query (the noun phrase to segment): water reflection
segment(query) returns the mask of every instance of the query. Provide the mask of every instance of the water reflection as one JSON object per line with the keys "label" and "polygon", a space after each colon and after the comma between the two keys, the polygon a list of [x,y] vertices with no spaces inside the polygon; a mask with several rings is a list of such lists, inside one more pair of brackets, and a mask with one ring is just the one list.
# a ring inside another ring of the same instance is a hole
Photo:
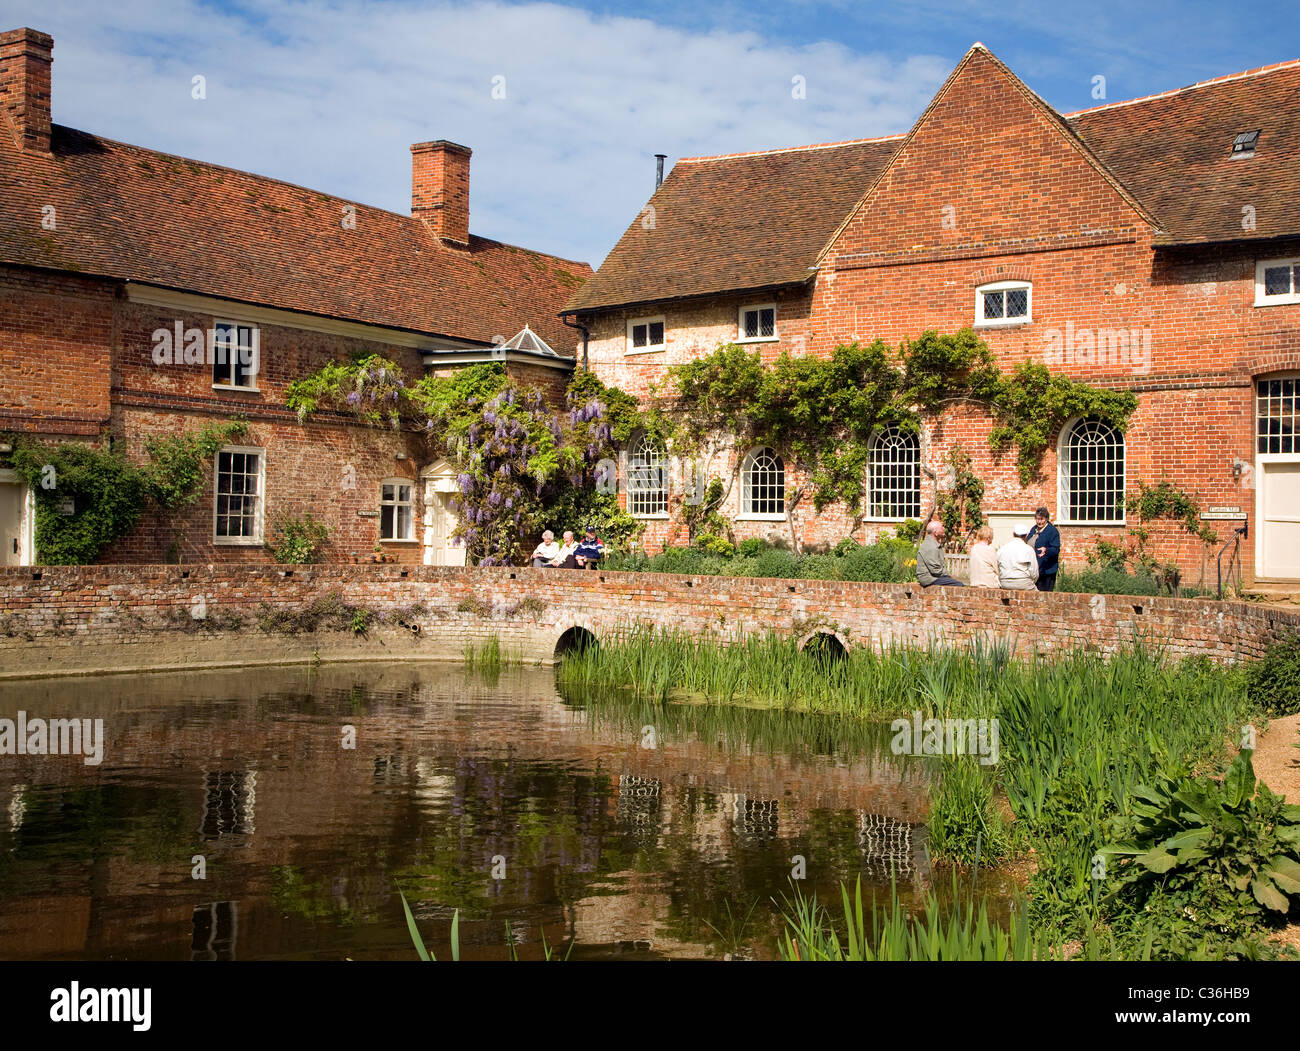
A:
{"label": "water reflection", "polygon": [[[0,718],[15,714],[104,718],[106,741],[102,765],[86,767],[78,757],[0,756],[0,800],[8,800],[8,822],[0,822],[0,958],[130,959],[413,958],[397,890],[403,890],[432,949],[445,956],[452,912],[459,908],[463,958],[505,958],[507,922],[523,959],[574,940],[573,958],[646,956],[771,957],[795,857],[806,859],[805,889],[830,897],[840,880],[862,875],[887,897],[891,873],[912,900],[928,880],[923,831],[927,765],[888,754],[885,730],[772,712],[644,707],[610,698],[559,697],[549,669],[521,669],[485,679],[460,668],[343,666],[0,684]],[[199,856],[207,878],[191,878]]]}

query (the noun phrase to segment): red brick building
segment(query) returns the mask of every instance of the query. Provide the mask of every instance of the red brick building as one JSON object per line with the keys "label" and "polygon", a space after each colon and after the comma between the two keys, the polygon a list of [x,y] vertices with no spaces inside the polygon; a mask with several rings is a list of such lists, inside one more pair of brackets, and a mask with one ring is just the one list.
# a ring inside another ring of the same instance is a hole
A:
{"label": "red brick building", "polygon": [[[882,431],[873,442],[864,522],[833,506],[818,514],[804,501],[788,523],[781,492],[792,481],[779,450],[732,450],[714,469],[731,483],[725,507],[739,536],[797,537],[805,545],[868,538],[899,520],[929,514],[945,454],[960,442],[987,488],[982,508],[1000,533],[1044,503],[1063,529],[1063,560],[1077,564],[1096,537],[1121,542],[1136,519],[1115,502],[1141,483],[1170,482],[1194,498],[1224,541],[1248,518],[1240,565],[1246,579],[1300,581],[1300,448],[1295,439],[1300,373],[1300,60],[1233,75],[1150,97],[1059,115],[978,43],[968,53],[909,132],[888,138],[680,160],[595,275],[570,300],[564,312],[589,329],[591,366],[606,381],[643,394],[668,368],[731,342],[757,346],[766,361],[782,353],[823,355],[849,340],[899,342],[932,328],[948,333],[972,325],[1005,370],[1027,359],[1098,386],[1134,391],[1140,404],[1124,435],[1103,420],[1069,421],[1053,439],[1036,483],[1021,487],[1013,454],[994,457],[987,441],[993,420],[981,409],[960,403],[924,420],[919,439]],[[1195,576],[1216,554],[1175,521],[1151,521],[1151,551]],[[637,496],[651,545],[682,536],[680,522],[658,497]],[[671,452],[638,446],[631,453],[639,461]]]}
{"label": "red brick building", "polygon": [[[478,237],[469,233],[469,148],[443,141],[412,145],[412,214],[400,215],[260,176],[108,140],[51,123],[51,37],[28,28],[0,33],[0,431],[57,441],[120,441],[138,459],[148,436],[196,430],[239,414],[249,423],[240,447],[219,452],[206,490],[179,527],[146,518],[124,541],[101,554],[103,561],[263,561],[266,526],[278,513],[310,513],[331,529],[327,557],[368,556],[376,544],[403,562],[451,562],[464,555],[448,543],[450,468],[433,462],[422,436],[361,426],[349,415],[322,410],[303,423],[285,406],[284,387],[332,360],[377,353],[401,365],[408,381],[477,361],[500,360],[518,377],[558,392],[571,374],[576,336],[556,312],[590,273],[589,266]],[[0,565],[33,561],[33,499],[0,450]],[[206,360],[183,364],[182,345],[192,339],[256,350],[256,370]],[[158,363],[159,332],[177,332],[174,362]],[[505,342],[527,326],[544,341]]]}

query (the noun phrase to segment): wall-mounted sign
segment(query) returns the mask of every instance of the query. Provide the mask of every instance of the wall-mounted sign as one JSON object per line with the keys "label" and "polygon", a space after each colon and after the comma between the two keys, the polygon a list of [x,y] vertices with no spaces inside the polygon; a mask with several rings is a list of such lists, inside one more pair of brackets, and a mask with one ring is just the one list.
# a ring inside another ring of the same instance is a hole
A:
{"label": "wall-mounted sign", "polygon": [[1226,508],[1222,509],[1212,508],[1199,514],[1200,520],[1238,520],[1243,521],[1247,520],[1247,514],[1234,508]]}
{"label": "wall-mounted sign", "polygon": [[75,503],[73,498],[64,498],[59,505],[59,511],[61,515],[68,516],[73,516],[75,513]]}
{"label": "wall-mounted sign", "polygon": [[1211,505],[1206,509],[1207,513],[1240,513],[1243,509],[1239,506],[1223,506]]}
{"label": "wall-mounted sign", "polygon": [[379,517],[380,513],[378,510],[358,510],[357,515],[363,517]]}

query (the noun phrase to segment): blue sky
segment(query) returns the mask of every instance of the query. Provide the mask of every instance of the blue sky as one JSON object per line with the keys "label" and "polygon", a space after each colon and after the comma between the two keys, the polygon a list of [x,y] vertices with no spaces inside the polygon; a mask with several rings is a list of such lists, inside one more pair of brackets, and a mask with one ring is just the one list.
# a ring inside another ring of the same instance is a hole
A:
{"label": "blue sky", "polygon": [[[109,137],[268,175],[403,213],[409,211],[410,143],[443,137],[472,146],[471,229],[478,234],[598,264],[653,190],[654,152],[681,157],[905,132],[970,44],[979,39],[1050,103],[1064,112],[1094,105],[1094,77],[1105,77],[1106,101],[1122,100],[1300,56],[1300,6],[1276,2],[1070,5],[1024,2],[746,2],[557,3],[261,0],[122,0],[118,3],[0,0],[0,27],[30,25],[55,37],[54,121]],[[206,78],[206,98],[192,98],[195,75]],[[794,77],[804,77],[806,96],[793,98]]]}

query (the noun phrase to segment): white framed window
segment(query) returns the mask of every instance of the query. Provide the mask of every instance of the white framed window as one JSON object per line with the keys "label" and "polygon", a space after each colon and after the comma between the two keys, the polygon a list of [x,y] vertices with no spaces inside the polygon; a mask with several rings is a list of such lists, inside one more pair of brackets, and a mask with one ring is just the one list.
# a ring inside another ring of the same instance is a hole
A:
{"label": "white framed window", "polygon": [[265,457],[263,448],[228,446],[218,451],[214,466],[214,524],[213,543],[220,545],[257,545],[263,542]]}
{"label": "white framed window", "polygon": [[785,515],[785,470],[782,458],[769,447],[762,447],[749,452],[742,463],[740,517],[764,519],[783,519]]}
{"label": "white framed window", "polygon": [[667,458],[666,451],[663,445],[642,432],[632,442],[628,459],[628,511],[634,518],[668,518]]}
{"label": "white framed window", "polygon": [[1263,455],[1300,454],[1300,376],[1285,376],[1258,380],[1256,385],[1257,403],[1257,453]]}
{"label": "white framed window", "polygon": [[384,479],[381,485],[380,522],[380,541],[414,541],[414,505],[413,500],[414,484],[410,479],[402,478]]}
{"label": "white framed window", "polygon": [[1079,419],[1063,428],[1058,450],[1059,506],[1062,520],[1071,524],[1121,524],[1125,522],[1124,499],[1126,475],[1125,440],[1119,430],[1096,416]]}
{"label": "white framed window", "polygon": [[905,432],[897,425],[875,431],[869,447],[867,517],[877,520],[900,521],[910,518],[920,519],[921,495],[920,445],[918,433]]}
{"label": "white framed window", "polygon": [[260,330],[255,326],[229,321],[216,321],[213,328],[214,344],[212,349],[213,387],[253,391],[258,391],[257,378],[259,366]]}
{"label": "white framed window", "polygon": [[1266,306],[1288,304],[1300,304],[1300,256],[1291,258],[1259,261],[1256,266],[1255,293],[1255,306]]}
{"label": "white framed window", "polygon": [[776,304],[761,304],[763,305],[741,307],[739,313],[737,342],[751,342],[774,341],[778,339],[775,320],[776,312]]}
{"label": "white framed window", "polygon": [[1032,321],[1032,285],[1027,281],[1000,281],[979,286],[975,294],[975,327],[995,327],[1023,324]]}
{"label": "white framed window", "polygon": [[638,353],[663,350],[666,344],[665,335],[665,317],[630,318],[627,323],[627,353]]}

